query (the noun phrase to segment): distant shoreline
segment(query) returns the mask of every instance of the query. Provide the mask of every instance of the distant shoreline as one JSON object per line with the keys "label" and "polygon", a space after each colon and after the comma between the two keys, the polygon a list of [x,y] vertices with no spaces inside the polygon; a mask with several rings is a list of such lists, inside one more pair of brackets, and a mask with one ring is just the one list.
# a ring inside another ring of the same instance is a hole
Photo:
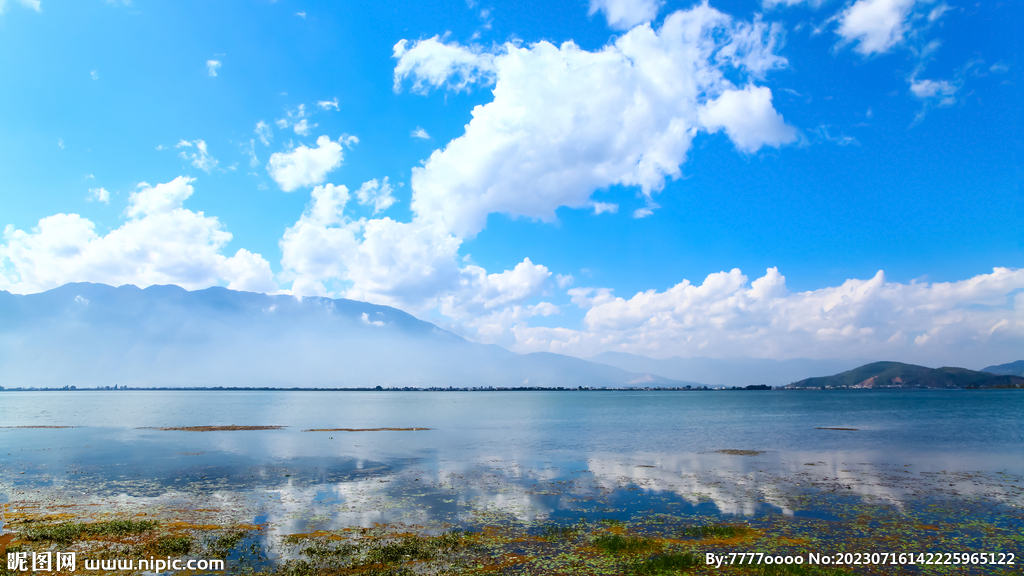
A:
{"label": "distant shoreline", "polygon": [[103,392],[126,391],[199,391],[210,392],[233,391],[260,391],[273,392],[277,391],[338,392],[538,392],[656,392],[664,391],[681,392],[706,391],[791,391],[894,390],[1021,390],[1022,388],[1011,386],[931,388],[919,387],[882,387],[868,388],[846,387],[802,387],[798,388],[783,386],[753,385],[742,387],[690,387],[527,387],[355,387],[221,387],[152,387],[104,386],[87,388],[71,386],[58,388],[28,387],[6,388],[0,386],[0,392],[70,392],[99,391]]}

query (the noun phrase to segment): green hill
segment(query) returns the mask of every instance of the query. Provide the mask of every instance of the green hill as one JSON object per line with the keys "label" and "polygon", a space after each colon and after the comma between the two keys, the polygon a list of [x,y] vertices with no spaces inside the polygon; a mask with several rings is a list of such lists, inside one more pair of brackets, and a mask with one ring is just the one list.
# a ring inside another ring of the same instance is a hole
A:
{"label": "green hill", "polygon": [[896,362],[875,362],[833,376],[810,378],[790,384],[788,388],[914,388],[933,389],[956,388],[1024,388],[1024,378],[1010,375],[999,375],[953,367],[932,368]]}

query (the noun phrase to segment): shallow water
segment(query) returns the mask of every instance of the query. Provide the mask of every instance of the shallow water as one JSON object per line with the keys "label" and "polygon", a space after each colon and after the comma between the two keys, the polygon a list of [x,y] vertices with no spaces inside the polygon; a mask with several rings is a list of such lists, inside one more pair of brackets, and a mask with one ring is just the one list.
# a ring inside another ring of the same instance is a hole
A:
{"label": "shallow water", "polygon": [[[0,426],[0,474],[0,499],[24,510],[71,504],[102,504],[92,511],[172,514],[199,523],[266,525],[265,537],[395,523],[425,527],[471,526],[486,519],[525,523],[590,521],[667,514],[677,517],[740,519],[765,526],[789,519],[787,530],[821,533],[824,527],[865,514],[925,525],[977,524],[1019,533],[1024,500],[1023,393],[1011,391],[375,392],[223,391],[89,391],[0,393]],[[281,430],[193,432],[153,429],[204,425],[286,426]],[[314,428],[384,428],[425,427],[426,431],[308,432]],[[955,527],[959,543],[985,538]],[[21,426],[75,426],[58,429]]]}

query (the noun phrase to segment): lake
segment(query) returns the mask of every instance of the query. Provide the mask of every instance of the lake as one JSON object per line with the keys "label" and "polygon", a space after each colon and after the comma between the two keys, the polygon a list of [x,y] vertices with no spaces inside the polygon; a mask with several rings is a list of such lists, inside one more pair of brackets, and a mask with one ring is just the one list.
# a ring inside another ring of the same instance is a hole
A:
{"label": "lake", "polygon": [[[383,565],[366,542],[429,538],[459,530],[460,539],[482,538],[497,531],[505,535],[490,544],[485,560],[477,548],[460,548],[458,570],[433,557],[401,556],[389,570],[463,571],[479,565],[510,573],[616,573],[685,552],[763,550],[791,556],[838,552],[1021,553],[1024,526],[1024,393],[1009,391],[478,391],[478,392],[325,391],[0,391],[0,502],[5,503],[2,529],[15,534],[7,539],[24,550],[77,550],[94,554],[100,545],[84,537],[60,540],[30,530],[61,522],[104,522],[108,518],[153,518],[161,524],[152,538],[193,538],[192,555],[210,538],[233,530],[245,536],[221,556],[266,572],[306,562],[315,572]],[[648,550],[601,552],[601,538],[624,537],[648,543]],[[282,429],[195,432],[159,429],[191,426],[280,426]],[[137,539],[101,544],[119,554],[154,546],[141,532]],[[343,540],[355,548],[315,556],[301,539],[312,538],[320,547]],[[901,564],[900,569],[940,573],[951,565]],[[850,565],[854,573],[891,573],[892,566]],[[568,568],[536,567],[540,560],[565,556]],[[955,568],[989,574],[996,567],[976,563]],[[312,431],[326,429],[426,428],[428,430]],[[527,559],[515,562],[494,560],[493,554]],[[732,532],[716,536],[707,531],[725,525]]]}

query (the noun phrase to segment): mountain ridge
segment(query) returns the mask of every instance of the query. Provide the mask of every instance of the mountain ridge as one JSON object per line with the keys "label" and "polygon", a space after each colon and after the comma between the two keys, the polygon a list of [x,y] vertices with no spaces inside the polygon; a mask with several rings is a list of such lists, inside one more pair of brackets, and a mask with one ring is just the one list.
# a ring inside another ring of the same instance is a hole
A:
{"label": "mountain ridge", "polygon": [[982,369],[982,371],[1000,375],[1007,375],[1024,377],[1024,360],[1018,360],[1013,362],[997,365],[989,366]]}
{"label": "mountain ridge", "polygon": [[496,345],[475,343],[397,309],[353,300],[240,292],[221,287],[190,291],[174,285],[155,285],[144,289],[131,285],[117,287],[90,283],[72,283],[39,294],[17,295],[0,290],[0,384],[6,387],[121,386],[268,386],[272,387],[431,386],[571,386],[622,387],[641,380],[652,386],[684,386],[691,383],[623,370],[557,354],[519,355]]}

